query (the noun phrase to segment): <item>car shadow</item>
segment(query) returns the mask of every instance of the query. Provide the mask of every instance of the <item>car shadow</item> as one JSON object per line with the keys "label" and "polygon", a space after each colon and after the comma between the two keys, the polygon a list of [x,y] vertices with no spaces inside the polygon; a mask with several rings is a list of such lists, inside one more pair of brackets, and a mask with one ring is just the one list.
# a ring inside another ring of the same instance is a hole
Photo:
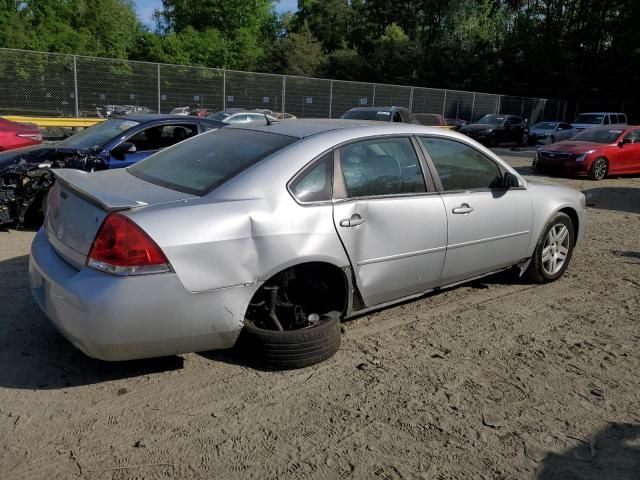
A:
{"label": "car shadow", "polygon": [[592,188],[581,191],[586,197],[586,202],[588,207],[600,209],[617,211],[631,213],[640,213],[640,188],[626,187],[603,187],[599,188]]}
{"label": "car shadow", "polygon": [[563,480],[570,479],[593,480],[637,480],[640,475],[640,424],[610,423],[607,427],[597,433],[594,437],[578,446],[562,454],[551,453],[546,456],[542,462],[542,467],[539,471],[538,480]]}
{"label": "car shadow", "polygon": [[55,389],[92,384],[179,369],[183,367],[183,357],[176,356],[153,359],[121,362],[107,362],[89,358],[77,349],[56,331],[32,299],[28,281],[28,256],[24,255],[6,260],[0,261],[0,387],[22,389]]}

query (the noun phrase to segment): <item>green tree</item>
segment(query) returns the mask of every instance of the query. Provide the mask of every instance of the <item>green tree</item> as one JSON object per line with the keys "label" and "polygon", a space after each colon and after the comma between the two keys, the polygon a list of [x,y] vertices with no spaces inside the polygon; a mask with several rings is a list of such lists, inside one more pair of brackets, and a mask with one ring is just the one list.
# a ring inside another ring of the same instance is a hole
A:
{"label": "green tree", "polygon": [[268,71],[276,73],[283,73],[291,75],[306,76],[316,76],[321,72],[327,60],[321,44],[314,36],[307,25],[305,23],[299,33],[291,33],[286,37],[279,40],[273,46],[269,56],[264,61],[264,65]]}

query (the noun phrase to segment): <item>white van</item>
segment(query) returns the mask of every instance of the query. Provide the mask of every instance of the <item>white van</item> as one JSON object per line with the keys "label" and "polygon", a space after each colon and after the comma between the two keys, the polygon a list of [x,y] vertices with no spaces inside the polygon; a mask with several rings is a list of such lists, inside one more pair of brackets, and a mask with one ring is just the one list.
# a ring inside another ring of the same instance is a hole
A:
{"label": "white van", "polygon": [[614,112],[593,112],[589,113],[579,113],[572,125],[575,129],[580,130],[601,126],[612,125],[627,125],[627,118],[624,113]]}

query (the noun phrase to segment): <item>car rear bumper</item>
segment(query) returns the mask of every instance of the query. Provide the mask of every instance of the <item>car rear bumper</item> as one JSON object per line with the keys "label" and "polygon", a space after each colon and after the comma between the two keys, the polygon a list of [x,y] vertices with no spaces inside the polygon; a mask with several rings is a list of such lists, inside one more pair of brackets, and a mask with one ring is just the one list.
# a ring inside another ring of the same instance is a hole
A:
{"label": "car rear bumper", "polygon": [[242,328],[247,305],[259,285],[255,284],[196,293],[185,290],[175,273],[129,277],[117,277],[88,268],[76,270],[59,257],[41,229],[32,242],[29,269],[31,290],[36,302],[58,330],[75,346],[89,356],[110,361],[163,356],[189,352],[228,348],[234,345]]}

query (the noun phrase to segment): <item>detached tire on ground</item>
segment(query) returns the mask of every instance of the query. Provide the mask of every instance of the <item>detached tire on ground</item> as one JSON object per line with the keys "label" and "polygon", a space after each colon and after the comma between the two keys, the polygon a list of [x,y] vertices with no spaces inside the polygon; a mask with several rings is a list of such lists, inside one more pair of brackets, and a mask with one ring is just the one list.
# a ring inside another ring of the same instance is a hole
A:
{"label": "detached tire on ground", "polygon": [[239,346],[251,360],[263,366],[279,369],[294,369],[307,367],[321,362],[331,357],[338,351],[341,341],[341,330],[339,318],[328,317],[323,319],[315,326],[303,329],[282,331],[262,329],[256,326],[249,320],[245,320],[245,325],[239,340]]}

